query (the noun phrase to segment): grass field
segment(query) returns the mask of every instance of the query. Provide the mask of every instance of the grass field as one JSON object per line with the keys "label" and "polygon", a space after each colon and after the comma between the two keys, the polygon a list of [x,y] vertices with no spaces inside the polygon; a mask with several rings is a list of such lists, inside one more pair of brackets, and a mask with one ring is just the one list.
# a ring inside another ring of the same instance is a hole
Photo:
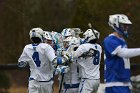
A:
{"label": "grass field", "polygon": [[[12,87],[9,89],[9,93],[28,93],[28,88],[26,87]],[[58,87],[54,87],[54,93],[58,93]]]}
{"label": "grass field", "polygon": [[11,93],[28,93],[27,88],[28,87],[11,87],[9,91]]}
{"label": "grass field", "polygon": [[[11,87],[9,91],[11,93],[28,93],[28,91],[27,87]],[[105,88],[104,84],[100,84],[100,86],[98,90],[98,93],[104,93],[104,86]],[[54,88],[54,93],[58,93],[58,87],[56,85]]]}

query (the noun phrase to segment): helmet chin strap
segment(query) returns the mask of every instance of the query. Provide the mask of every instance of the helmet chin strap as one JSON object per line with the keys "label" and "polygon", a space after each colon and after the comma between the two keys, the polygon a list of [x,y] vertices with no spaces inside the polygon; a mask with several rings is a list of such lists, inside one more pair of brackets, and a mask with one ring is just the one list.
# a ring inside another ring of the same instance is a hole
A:
{"label": "helmet chin strap", "polygon": [[120,34],[126,37],[128,37],[128,32],[126,31],[124,31],[120,28],[114,27],[114,30]]}
{"label": "helmet chin strap", "polygon": [[84,41],[85,42],[87,42],[89,38],[88,36]]}
{"label": "helmet chin strap", "polygon": [[127,31],[124,31],[125,38],[126,37],[128,37],[129,36]]}

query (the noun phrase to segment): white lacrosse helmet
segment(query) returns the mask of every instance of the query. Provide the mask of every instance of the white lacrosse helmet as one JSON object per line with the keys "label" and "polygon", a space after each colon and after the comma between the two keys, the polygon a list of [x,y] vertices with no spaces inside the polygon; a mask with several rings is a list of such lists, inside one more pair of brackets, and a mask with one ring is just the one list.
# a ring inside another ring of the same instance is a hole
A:
{"label": "white lacrosse helmet", "polygon": [[43,38],[44,32],[41,28],[34,28],[32,29],[31,29],[29,33],[30,37],[31,41],[32,39],[31,38],[33,37],[37,37],[41,39],[42,43],[43,42]]}
{"label": "white lacrosse helmet", "polygon": [[128,18],[126,15],[122,14],[113,14],[115,15],[110,15],[109,18],[109,23],[108,21],[109,26],[110,26],[117,32],[123,35],[127,36],[128,34],[126,30],[125,32],[125,28],[124,30],[120,25],[121,24],[127,25],[131,25],[132,23]]}
{"label": "white lacrosse helmet", "polygon": [[[87,43],[88,42],[92,40],[97,39],[99,39],[100,33],[96,30],[92,29],[94,30],[90,29],[87,29],[85,33],[83,35]],[[97,36],[97,38],[95,37]],[[93,33],[93,31],[94,31],[94,32]],[[95,35],[96,33],[96,36]]]}
{"label": "white lacrosse helmet", "polygon": [[61,32],[62,36],[64,36],[64,38],[71,36],[72,36],[72,31],[74,30],[70,28],[66,28],[62,30],[64,31]]}
{"label": "white lacrosse helmet", "polygon": [[69,47],[71,45],[75,47],[78,47],[80,44],[80,40],[78,38],[74,37],[72,37],[69,41]]}
{"label": "white lacrosse helmet", "polygon": [[71,36],[69,37],[67,37],[67,38],[63,40],[64,46],[65,48],[69,47],[69,44],[70,40],[74,37]]}
{"label": "white lacrosse helmet", "polygon": [[45,33],[44,34],[44,38],[47,40],[53,40],[50,32],[44,31]]}

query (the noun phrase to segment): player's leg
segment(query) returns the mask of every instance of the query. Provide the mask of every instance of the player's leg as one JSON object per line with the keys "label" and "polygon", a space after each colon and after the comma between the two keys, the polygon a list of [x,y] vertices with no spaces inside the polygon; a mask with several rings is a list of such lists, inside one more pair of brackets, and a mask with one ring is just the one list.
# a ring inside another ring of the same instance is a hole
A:
{"label": "player's leg", "polygon": [[32,81],[29,81],[28,88],[28,93],[39,93],[39,89],[40,85],[34,80],[30,80]]}
{"label": "player's leg", "polygon": [[92,86],[91,89],[93,88],[93,89],[92,93],[97,93],[100,83],[100,80],[98,78],[97,80],[93,80],[89,81],[91,86]]}
{"label": "player's leg", "polygon": [[80,88],[72,88],[69,93],[78,93],[78,89]]}
{"label": "player's leg", "polygon": [[82,82],[80,84],[79,89],[79,93],[97,93],[98,88],[100,83],[100,80],[94,80],[84,79],[86,80],[82,80]]}
{"label": "player's leg", "polygon": [[78,89],[80,88],[71,88],[67,89],[64,89],[63,93],[78,93]]}
{"label": "player's leg", "polygon": [[51,82],[40,82],[40,92],[38,93],[53,93],[53,81],[49,81]]}

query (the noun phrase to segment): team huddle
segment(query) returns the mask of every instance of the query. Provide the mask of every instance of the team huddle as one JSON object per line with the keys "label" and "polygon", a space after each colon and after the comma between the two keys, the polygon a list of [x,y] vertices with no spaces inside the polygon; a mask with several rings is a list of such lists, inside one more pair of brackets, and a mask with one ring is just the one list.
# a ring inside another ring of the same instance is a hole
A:
{"label": "team huddle", "polygon": [[[101,46],[98,42],[100,34],[97,30],[93,29],[87,29],[83,34],[79,28],[66,28],[60,33],[52,31],[52,32],[48,31],[44,31],[40,28],[32,28],[29,33],[30,39],[32,43],[25,46],[21,55],[18,61],[18,67],[24,67],[28,64],[30,68],[30,72],[28,88],[28,93],[53,93],[54,76],[58,75],[59,85],[59,93],[97,93],[100,82],[100,65],[102,50]],[[128,37],[128,32],[129,27],[132,23],[131,22],[126,15],[122,14],[109,15],[109,26],[113,29],[113,33],[112,33],[104,39],[103,43],[105,67],[105,82],[106,86],[105,93],[131,93],[130,72],[130,65],[129,58],[134,57],[140,55],[140,48],[129,49],[123,37]],[[82,33],[83,37],[80,37]]]}

